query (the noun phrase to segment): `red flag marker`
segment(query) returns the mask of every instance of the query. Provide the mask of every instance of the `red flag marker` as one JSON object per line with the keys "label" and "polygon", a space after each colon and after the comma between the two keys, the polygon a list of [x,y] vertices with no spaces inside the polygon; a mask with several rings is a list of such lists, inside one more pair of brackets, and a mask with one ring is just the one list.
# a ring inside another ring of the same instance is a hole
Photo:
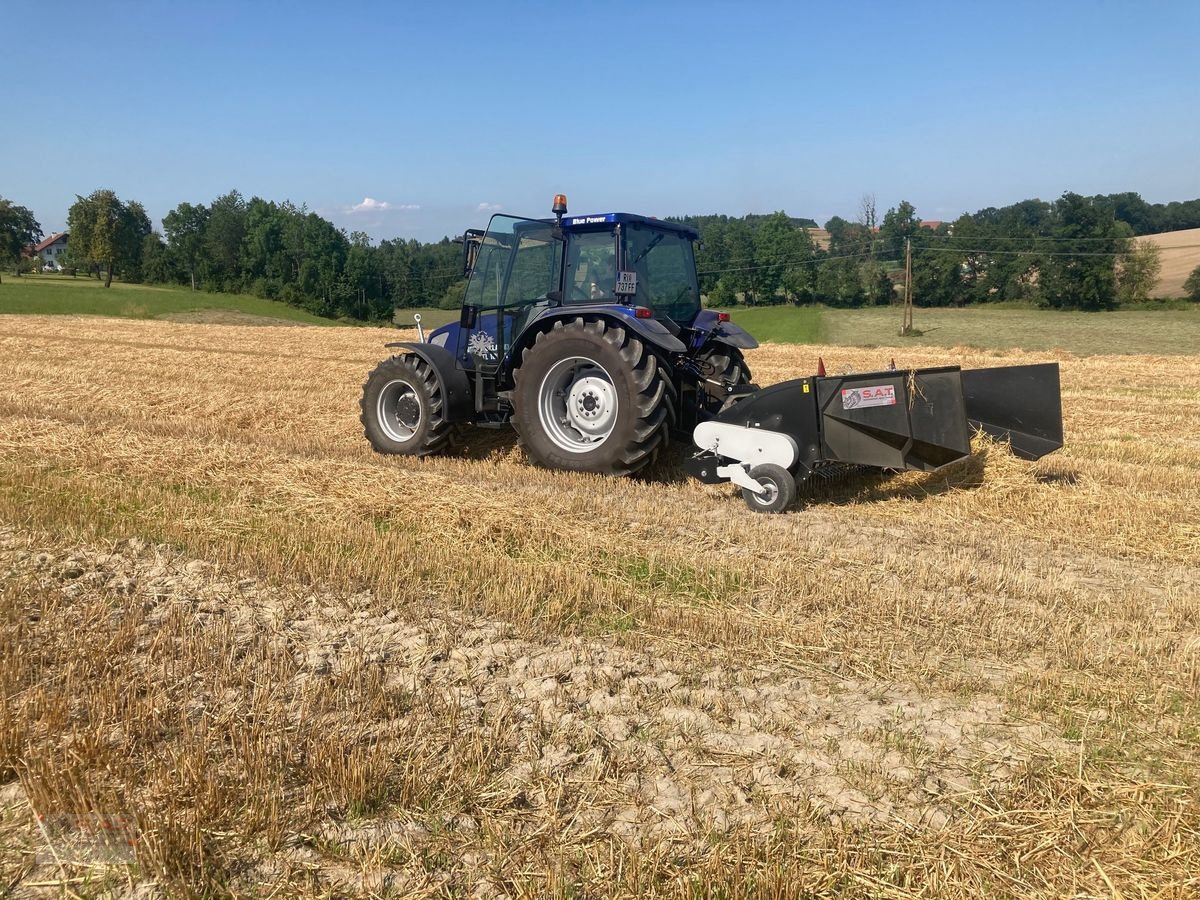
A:
{"label": "red flag marker", "polygon": [[826,373],[825,365],[822,357],[818,357],[818,365],[816,373],[817,376],[824,377]]}

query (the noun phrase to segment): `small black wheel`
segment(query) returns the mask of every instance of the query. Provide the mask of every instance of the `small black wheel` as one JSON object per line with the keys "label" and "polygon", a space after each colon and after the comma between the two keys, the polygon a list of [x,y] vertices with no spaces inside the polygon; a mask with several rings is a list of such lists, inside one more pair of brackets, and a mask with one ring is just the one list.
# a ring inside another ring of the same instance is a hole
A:
{"label": "small black wheel", "polygon": [[771,513],[781,513],[792,505],[796,498],[797,492],[796,482],[787,470],[777,464],[765,463],[752,468],[749,473],[750,477],[766,489],[763,494],[756,494],[748,489],[742,488],[743,498],[750,509],[756,512]]}
{"label": "small black wheel", "polygon": [[455,426],[445,421],[442,393],[435,373],[430,365],[414,353],[392,357],[380,363],[368,377],[360,403],[362,424],[365,436],[377,452],[388,454],[426,456],[446,449],[454,443]]}

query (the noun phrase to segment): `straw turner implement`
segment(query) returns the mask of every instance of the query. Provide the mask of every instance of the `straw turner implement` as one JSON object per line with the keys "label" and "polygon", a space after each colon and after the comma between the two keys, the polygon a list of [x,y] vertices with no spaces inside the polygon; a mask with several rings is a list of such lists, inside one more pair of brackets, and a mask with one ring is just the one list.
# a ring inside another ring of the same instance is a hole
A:
{"label": "straw turner implement", "polygon": [[965,370],[956,366],[799,378],[767,387],[738,390],[715,417],[697,425],[692,436],[698,451],[685,462],[687,472],[707,483],[730,481],[740,487],[749,508],[769,513],[786,509],[796,497],[797,484],[843,470],[848,466],[900,470],[932,471],[969,456],[971,434],[978,429],[1008,443],[1016,456],[1033,461],[1063,446],[1058,364],[1044,364]]}
{"label": "straw turner implement", "polygon": [[617,475],[635,474],[655,462],[669,435],[691,437],[696,445],[686,469],[705,482],[732,481],[754,511],[779,512],[793,502],[798,483],[852,466],[930,470],[967,456],[972,426],[1009,440],[1017,454],[1034,459],[1061,446],[1062,432],[1057,365],[1028,366],[970,371],[946,368],[802,378],[763,388],[754,386],[742,352],[758,343],[724,313],[701,308],[693,246],[700,235],[688,225],[623,213],[567,217],[566,197],[555,196],[552,220],[493,215],[487,231],[469,230],[463,237],[463,274],[468,278],[459,320],[425,335],[418,320],[419,340],[389,344],[397,352],[377,365],[364,386],[360,412],[366,438],[378,452],[422,456],[449,450],[466,427],[515,427],[532,460],[549,468]]}

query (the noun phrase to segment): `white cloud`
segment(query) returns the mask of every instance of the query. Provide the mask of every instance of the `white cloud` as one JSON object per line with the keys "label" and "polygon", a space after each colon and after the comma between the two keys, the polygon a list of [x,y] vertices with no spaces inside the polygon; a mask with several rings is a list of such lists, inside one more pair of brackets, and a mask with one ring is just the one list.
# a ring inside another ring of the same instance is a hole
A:
{"label": "white cloud", "polygon": [[498,212],[503,209],[503,205],[484,202],[480,202],[477,207],[477,212],[485,213],[488,212]]}
{"label": "white cloud", "polygon": [[368,196],[364,198],[361,202],[350,207],[348,212],[352,213],[369,212],[398,211],[403,211],[420,210],[419,204],[393,204],[389,202],[375,199]]}
{"label": "white cloud", "polygon": [[350,208],[350,212],[380,211],[389,209],[391,205],[384,201],[380,201],[370,197],[364,197],[362,202],[354,205]]}

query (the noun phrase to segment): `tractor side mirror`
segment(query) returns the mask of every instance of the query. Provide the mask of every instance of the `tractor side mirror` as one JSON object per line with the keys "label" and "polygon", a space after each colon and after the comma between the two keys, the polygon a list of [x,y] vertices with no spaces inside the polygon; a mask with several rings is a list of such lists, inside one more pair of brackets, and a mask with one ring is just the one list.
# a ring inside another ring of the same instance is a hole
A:
{"label": "tractor side mirror", "polygon": [[477,229],[468,229],[462,239],[462,273],[465,278],[469,276],[475,265],[485,232]]}
{"label": "tractor side mirror", "polygon": [[464,305],[461,310],[459,323],[460,328],[468,330],[474,328],[477,322],[478,314],[478,307],[471,305]]}

